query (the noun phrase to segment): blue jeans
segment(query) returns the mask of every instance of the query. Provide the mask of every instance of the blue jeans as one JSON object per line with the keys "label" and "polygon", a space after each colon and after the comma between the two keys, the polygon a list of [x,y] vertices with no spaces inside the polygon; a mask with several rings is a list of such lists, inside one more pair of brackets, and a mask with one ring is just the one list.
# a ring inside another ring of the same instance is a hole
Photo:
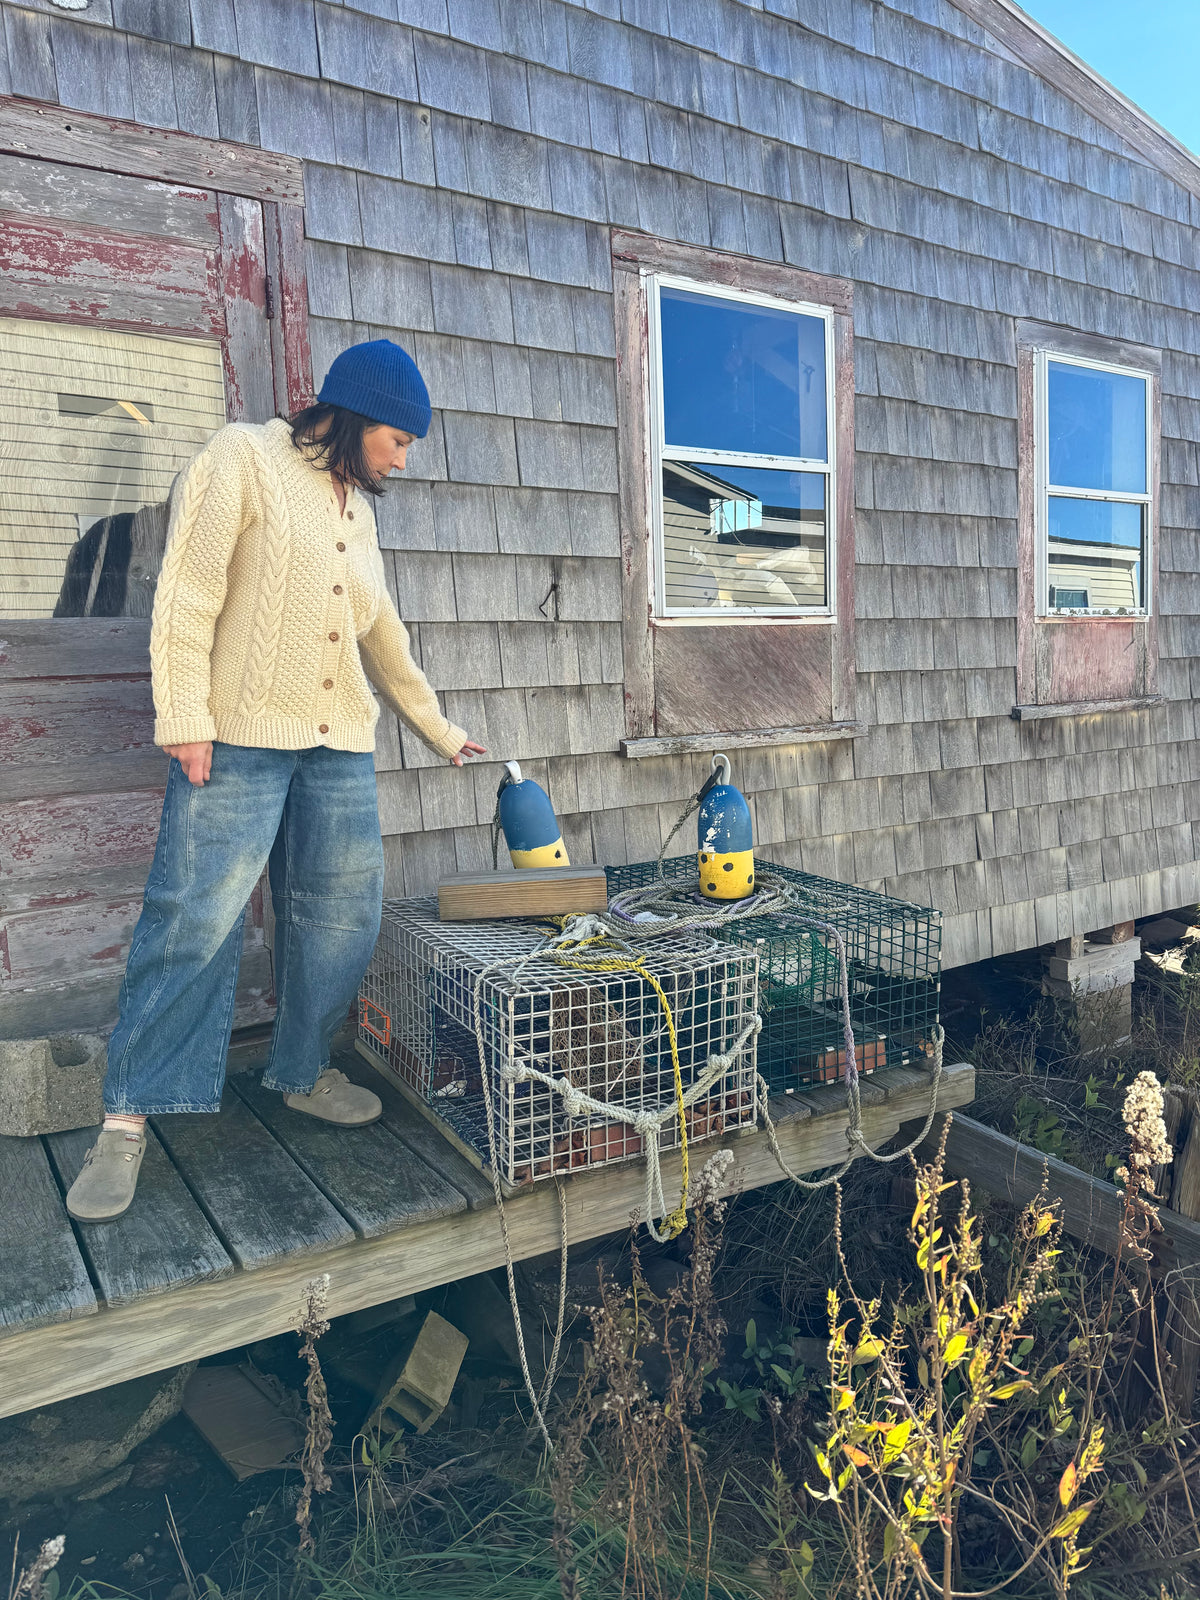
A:
{"label": "blue jeans", "polygon": [[194,787],[172,759],[157,845],[122,984],[119,1021],[109,1043],[104,1105],[109,1113],[146,1114],[219,1110],[242,946],[244,909],[264,867],[268,866],[275,920],[274,975],[277,1007],[264,1083],[285,1092],[308,1092],[328,1063],[331,1041],[352,1005],[379,932],[384,868],[372,755],[318,748],[290,751],[215,744],[210,781]]}

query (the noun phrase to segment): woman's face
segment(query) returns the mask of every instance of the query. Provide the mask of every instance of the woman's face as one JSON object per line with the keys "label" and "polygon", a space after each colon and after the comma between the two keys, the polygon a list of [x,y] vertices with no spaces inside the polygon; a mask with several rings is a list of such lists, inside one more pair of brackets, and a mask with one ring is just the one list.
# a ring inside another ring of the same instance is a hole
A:
{"label": "woman's face", "polygon": [[377,480],[384,480],[393,470],[404,471],[407,450],[414,440],[414,436],[403,430],[387,425],[373,425],[363,430],[363,452],[368,469]]}

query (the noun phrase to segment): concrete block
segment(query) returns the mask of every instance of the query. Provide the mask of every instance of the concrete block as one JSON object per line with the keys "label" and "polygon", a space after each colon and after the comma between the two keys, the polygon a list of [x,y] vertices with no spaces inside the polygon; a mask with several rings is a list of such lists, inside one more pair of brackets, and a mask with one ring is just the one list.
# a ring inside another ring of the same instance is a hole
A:
{"label": "concrete block", "polygon": [[368,1427],[373,1425],[395,1430],[399,1418],[407,1421],[420,1433],[426,1432],[448,1404],[468,1345],[467,1337],[442,1317],[430,1311],[412,1343],[392,1361],[380,1382]]}
{"label": "concrete block", "polygon": [[43,1038],[0,1041],[0,1136],[33,1136],[93,1126],[102,1120],[102,1088],[106,1067],[106,1047],[104,1039],[92,1034],[66,1034]]}

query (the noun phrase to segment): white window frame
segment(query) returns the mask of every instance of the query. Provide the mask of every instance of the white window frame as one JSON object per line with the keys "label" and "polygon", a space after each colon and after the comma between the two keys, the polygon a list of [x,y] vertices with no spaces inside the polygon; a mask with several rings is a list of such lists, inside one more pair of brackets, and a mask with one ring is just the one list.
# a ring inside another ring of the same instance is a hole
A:
{"label": "white window frame", "polygon": [[[830,622],[836,620],[837,566],[837,453],[834,327],[835,312],[831,307],[736,289],[705,281],[661,274],[645,274],[650,353],[650,492],[652,551],[651,573],[653,614],[657,622],[708,625],[741,621]],[[660,289],[667,288],[820,318],[825,325],[825,378],[827,459],[819,461],[798,457],[763,455],[688,447],[666,447],[664,435],[665,408],[661,332]],[[825,574],[827,602],[824,606],[687,608],[666,606],[664,518],[662,483],[664,460],[722,463],[819,474],[826,477]]]}
{"label": "white window frame", "polygon": [[[1156,374],[1143,368],[1098,360],[1046,348],[1035,349],[1034,374],[1037,560],[1037,614],[1039,618],[1139,616],[1149,615],[1148,604],[1127,608],[1097,607],[1058,609],[1049,606],[1049,501],[1051,496],[1114,503],[1143,505],[1143,540],[1141,559],[1143,597],[1151,593],[1154,528],[1153,462],[1154,382]],[[1148,488],[1145,493],[1084,489],[1054,485],[1049,482],[1049,422],[1048,369],[1051,362],[1142,379],[1145,393],[1145,480]]]}

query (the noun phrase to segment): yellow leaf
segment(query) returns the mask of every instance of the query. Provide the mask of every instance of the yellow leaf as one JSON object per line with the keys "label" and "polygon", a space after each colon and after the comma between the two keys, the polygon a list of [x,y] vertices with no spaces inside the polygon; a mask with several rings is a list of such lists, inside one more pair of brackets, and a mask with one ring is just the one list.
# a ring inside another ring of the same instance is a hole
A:
{"label": "yellow leaf", "polygon": [[889,1430],[886,1436],[883,1458],[883,1465],[887,1466],[899,1458],[903,1451],[912,1429],[912,1418],[907,1418]]}
{"label": "yellow leaf", "polygon": [[851,1363],[855,1365],[866,1363],[876,1360],[883,1353],[883,1345],[876,1339],[868,1335],[862,1338],[852,1354]]}
{"label": "yellow leaf", "polygon": [[919,1385],[923,1388],[929,1388],[930,1377],[928,1363],[924,1357],[920,1357],[917,1364]]}
{"label": "yellow leaf", "polygon": [[1001,1400],[1010,1398],[1019,1392],[1031,1390],[1034,1386],[1026,1380],[1013,1381],[989,1392],[988,1399]]}
{"label": "yellow leaf", "polygon": [[1066,1539],[1079,1530],[1087,1518],[1094,1502],[1090,1502],[1072,1510],[1051,1529],[1050,1538]]}
{"label": "yellow leaf", "polygon": [[1070,1462],[1062,1474],[1058,1488],[1058,1497],[1062,1506],[1066,1507],[1075,1495],[1078,1483],[1078,1474],[1075,1462]]}
{"label": "yellow leaf", "polygon": [[835,1410],[839,1412],[844,1410],[851,1406],[854,1400],[854,1390],[846,1388],[837,1390],[838,1398]]}
{"label": "yellow leaf", "polygon": [[945,1349],[943,1358],[947,1366],[953,1366],[961,1359],[967,1347],[968,1340],[966,1334],[960,1332],[952,1336]]}

